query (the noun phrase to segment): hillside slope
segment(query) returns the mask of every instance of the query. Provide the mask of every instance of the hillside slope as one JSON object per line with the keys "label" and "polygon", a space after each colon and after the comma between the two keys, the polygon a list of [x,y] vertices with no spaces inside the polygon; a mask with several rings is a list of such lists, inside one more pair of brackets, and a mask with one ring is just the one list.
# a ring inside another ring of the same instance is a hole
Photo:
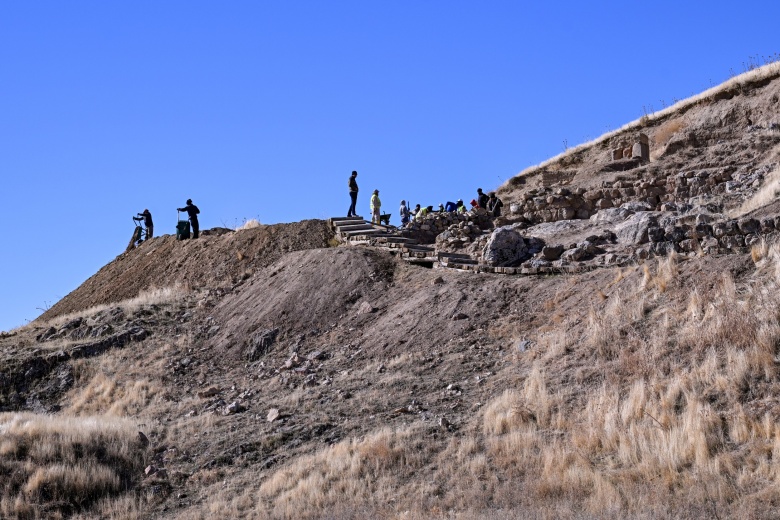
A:
{"label": "hillside slope", "polygon": [[773,68],[765,75],[640,123],[651,139],[650,160],[606,154],[636,138],[638,126],[630,126],[510,180],[499,192],[509,210],[486,232],[459,250],[477,250],[498,232],[516,231],[522,243],[546,245],[510,268],[487,273],[483,262],[468,270],[410,265],[390,247],[337,245],[328,223],[314,221],[212,233],[192,242],[162,236],[121,255],[31,324],[0,336],[0,515],[4,518],[483,518],[776,518],[780,512],[780,290],[776,187],[780,132],[775,125],[780,84]]}

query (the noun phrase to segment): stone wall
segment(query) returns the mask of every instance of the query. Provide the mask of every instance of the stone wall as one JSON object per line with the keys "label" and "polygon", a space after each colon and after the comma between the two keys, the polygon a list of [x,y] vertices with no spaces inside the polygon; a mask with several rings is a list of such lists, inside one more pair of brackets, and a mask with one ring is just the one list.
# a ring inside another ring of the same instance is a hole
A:
{"label": "stone wall", "polygon": [[705,195],[716,195],[754,187],[762,181],[764,175],[760,172],[739,175],[745,180],[733,180],[731,168],[714,169],[680,172],[673,175],[655,175],[651,177],[638,179],[621,179],[603,183],[602,187],[586,190],[582,188],[572,189],[564,187],[545,187],[533,189],[523,194],[520,200],[508,204],[511,216],[531,224],[576,219],[587,219],[600,210],[616,207],[628,202],[640,202],[649,205],[651,209],[661,210],[664,203],[673,202],[685,202],[694,197]]}
{"label": "stone wall", "polygon": [[415,239],[421,244],[430,244],[437,243],[437,236],[444,234],[441,241],[446,242],[451,246],[458,247],[471,243],[474,238],[483,234],[484,230],[492,229],[493,225],[491,216],[483,209],[477,208],[465,213],[445,212],[431,212],[421,221],[414,220],[400,231],[402,236]]}

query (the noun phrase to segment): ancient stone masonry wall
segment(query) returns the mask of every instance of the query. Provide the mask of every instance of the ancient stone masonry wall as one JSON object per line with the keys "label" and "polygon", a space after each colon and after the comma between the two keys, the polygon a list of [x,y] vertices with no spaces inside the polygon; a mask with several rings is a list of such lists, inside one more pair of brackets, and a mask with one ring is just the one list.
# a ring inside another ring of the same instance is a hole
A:
{"label": "ancient stone masonry wall", "polygon": [[637,141],[630,145],[624,142],[620,142],[617,147],[610,150],[610,156],[611,160],[616,161],[624,159],[629,159],[638,158],[646,162],[650,160],[650,154],[649,139],[647,135],[643,133],[640,133]]}
{"label": "ancient stone masonry wall", "polygon": [[601,188],[586,190],[582,188],[548,187],[533,189],[523,194],[521,200],[510,204],[510,214],[517,219],[532,225],[544,222],[589,218],[600,210],[618,207],[625,203],[636,202],[647,204],[654,210],[664,210],[664,203],[685,203],[696,197],[712,195],[721,195],[757,189],[763,180],[766,168],[736,174],[734,167],[715,167],[706,169],[682,171],[669,175],[655,173],[639,179],[622,178],[611,182],[604,182]]}
{"label": "ancient stone masonry wall", "polygon": [[747,248],[759,242],[763,239],[775,239],[780,225],[780,217],[771,217],[762,219],[747,218],[735,220],[727,220],[710,224],[703,221],[685,225],[668,225],[664,227],[648,227],[649,247],[642,248],[655,255],[664,255],[672,252],[683,253],[703,252],[707,254],[747,252]]}
{"label": "ancient stone masonry wall", "polygon": [[437,236],[443,235],[441,240],[446,241],[451,245],[456,247],[468,244],[476,237],[482,235],[484,230],[493,228],[492,219],[484,209],[475,209],[465,213],[445,212],[433,212],[429,214],[421,221],[414,221],[400,231],[402,236],[415,239],[421,244],[432,244],[437,242]]}

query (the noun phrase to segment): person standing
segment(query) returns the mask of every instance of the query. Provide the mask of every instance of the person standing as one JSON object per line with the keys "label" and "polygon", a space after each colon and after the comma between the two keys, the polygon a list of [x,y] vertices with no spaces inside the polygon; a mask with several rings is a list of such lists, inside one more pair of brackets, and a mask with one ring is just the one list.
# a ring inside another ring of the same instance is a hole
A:
{"label": "person standing", "polygon": [[379,198],[379,190],[374,189],[372,196],[370,200],[370,208],[372,216],[372,224],[380,224],[381,210],[381,202]]}
{"label": "person standing", "polygon": [[487,208],[488,212],[494,217],[498,217],[501,216],[501,209],[503,206],[503,202],[496,196],[495,192],[491,192],[488,199]]}
{"label": "person standing", "polygon": [[137,214],[137,217],[133,217],[133,220],[139,221],[143,220],[147,231],[146,238],[147,240],[153,237],[153,223],[152,216],[148,209],[144,209],[144,211]]}
{"label": "person standing", "polygon": [[349,192],[351,203],[346,217],[352,217],[357,216],[356,209],[357,198],[359,189],[356,180],[357,175],[357,171],[353,171],[348,181]]}
{"label": "person standing", "polygon": [[177,208],[177,211],[183,211],[188,213],[189,218],[192,228],[193,233],[192,238],[199,238],[199,227],[198,216],[197,216],[200,212],[197,206],[193,204],[191,199],[187,199],[185,208]]}
{"label": "person standing", "polygon": [[410,213],[409,209],[406,205],[406,201],[402,199],[399,210],[401,221],[402,226],[406,226],[410,220]]}
{"label": "person standing", "polygon": [[489,196],[483,192],[482,188],[478,188],[477,193],[478,194],[477,201],[479,207],[485,209],[487,209],[488,199],[489,201]]}

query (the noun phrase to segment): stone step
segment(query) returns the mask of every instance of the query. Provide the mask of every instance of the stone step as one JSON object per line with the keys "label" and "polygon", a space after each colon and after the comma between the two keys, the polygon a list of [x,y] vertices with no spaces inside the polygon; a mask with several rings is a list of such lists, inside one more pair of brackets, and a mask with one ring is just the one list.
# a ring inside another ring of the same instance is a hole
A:
{"label": "stone step", "polygon": [[371,224],[365,221],[359,220],[351,220],[349,221],[342,221],[334,223],[330,226],[334,229],[342,228],[348,226],[353,226],[360,225],[371,226]]}
{"label": "stone step", "polygon": [[402,256],[402,260],[410,264],[423,264],[427,266],[433,266],[436,260],[434,257],[414,257]]}
{"label": "stone step", "polygon": [[362,216],[355,216],[351,217],[333,217],[329,218],[329,222],[332,226],[335,223],[339,222],[348,221],[365,221]]}
{"label": "stone step", "polygon": [[358,237],[371,237],[380,234],[384,235],[385,231],[372,228],[367,229],[356,230],[341,232],[342,236],[347,238]]}
{"label": "stone step", "polygon": [[427,258],[431,260],[439,260],[432,252],[424,251],[403,251],[403,258]]}
{"label": "stone step", "polygon": [[470,254],[462,253],[440,252],[438,254],[440,258],[457,259],[470,259],[474,258]]}
{"label": "stone step", "polygon": [[439,260],[444,266],[467,265],[478,265],[478,260],[471,258],[457,258],[441,257],[440,255]]}
{"label": "stone step", "polygon": [[388,243],[403,245],[404,244],[410,245],[414,245],[418,244],[417,240],[415,239],[398,236],[391,236],[386,238]]}
{"label": "stone step", "polygon": [[363,223],[343,225],[336,225],[336,231],[341,233],[358,230],[368,230],[375,229],[370,224],[363,222]]}
{"label": "stone step", "polygon": [[428,254],[435,255],[435,248],[421,245],[411,244],[405,244],[402,248],[403,253],[410,252],[423,252]]}

